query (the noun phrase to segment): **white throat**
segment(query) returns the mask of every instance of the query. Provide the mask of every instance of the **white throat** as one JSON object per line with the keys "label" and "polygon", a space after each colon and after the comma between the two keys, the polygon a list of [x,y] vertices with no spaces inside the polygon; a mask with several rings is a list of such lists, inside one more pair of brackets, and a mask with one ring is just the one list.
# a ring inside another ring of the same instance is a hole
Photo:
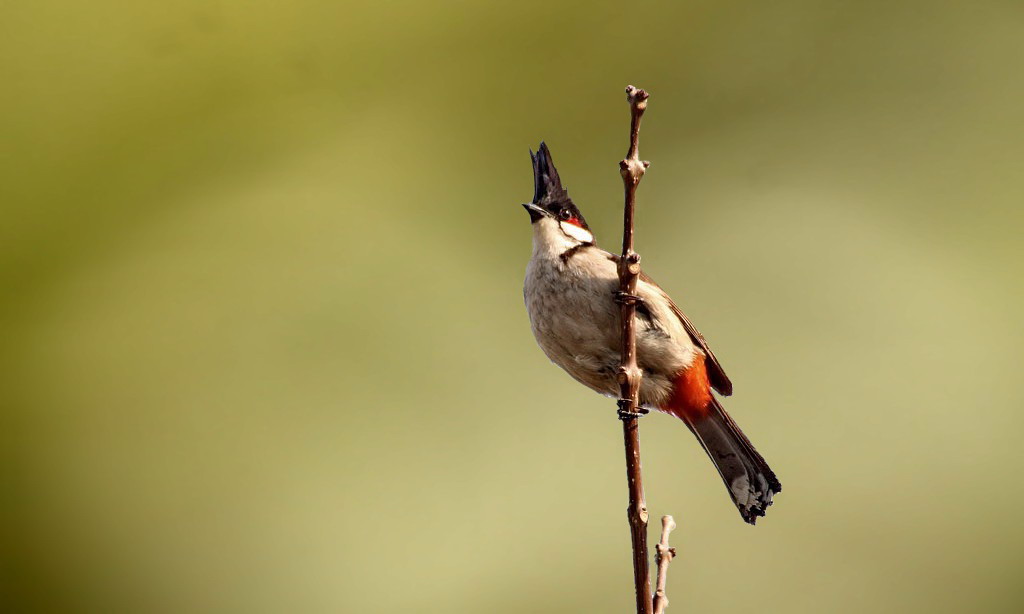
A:
{"label": "white throat", "polygon": [[533,230],[533,253],[538,256],[555,257],[559,256],[569,249],[584,243],[593,243],[593,235],[587,230],[566,222],[559,222],[549,217],[545,217],[532,224]]}

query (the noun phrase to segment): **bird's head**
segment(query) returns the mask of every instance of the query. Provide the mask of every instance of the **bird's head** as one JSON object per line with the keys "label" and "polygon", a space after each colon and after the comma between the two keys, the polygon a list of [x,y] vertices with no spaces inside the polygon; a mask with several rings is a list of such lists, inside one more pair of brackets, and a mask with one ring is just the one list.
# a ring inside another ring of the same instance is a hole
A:
{"label": "bird's head", "polygon": [[531,151],[534,175],[535,193],[532,202],[523,205],[528,212],[534,229],[534,242],[553,249],[562,248],[566,249],[584,243],[592,243],[594,238],[582,214],[569,197],[561,182],[546,144],[542,142],[536,155]]}

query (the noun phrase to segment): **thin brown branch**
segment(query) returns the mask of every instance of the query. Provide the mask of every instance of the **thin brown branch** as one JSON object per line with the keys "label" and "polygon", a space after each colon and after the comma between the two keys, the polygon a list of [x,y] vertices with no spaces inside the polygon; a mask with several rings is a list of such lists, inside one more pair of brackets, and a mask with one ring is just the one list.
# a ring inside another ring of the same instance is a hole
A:
{"label": "thin brown branch", "polygon": [[622,328],[621,342],[622,352],[618,379],[620,386],[619,415],[623,423],[623,428],[629,496],[628,517],[631,532],[637,614],[652,614],[653,605],[650,585],[646,536],[648,516],[644,493],[641,468],[638,423],[640,412],[638,397],[642,375],[637,363],[635,331],[636,289],[640,272],[639,255],[633,250],[634,218],[636,202],[636,190],[649,163],[639,161],[638,147],[640,122],[646,108],[648,93],[631,85],[625,88],[631,111],[630,145],[626,158],[619,163],[625,191],[623,245],[618,270],[620,284],[617,299],[620,304]]}
{"label": "thin brown branch", "polygon": [[656,546],[657,578],[656,590],[653,604],[654,614],[663,614],[669,603],[665,590],[669,564],[676,555],[676,550],[669,545],[669,535],[676,527],[676,523],[671,515],[662,516],[662,527],[661,540]]}

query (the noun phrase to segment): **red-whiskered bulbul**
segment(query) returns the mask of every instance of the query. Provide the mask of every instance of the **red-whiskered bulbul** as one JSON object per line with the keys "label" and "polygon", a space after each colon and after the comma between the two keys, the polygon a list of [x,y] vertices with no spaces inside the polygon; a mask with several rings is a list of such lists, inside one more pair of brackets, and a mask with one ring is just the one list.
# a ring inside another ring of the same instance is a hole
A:
{"label": "red-whiskered bulbul", "polygon": [[[617,265],[619,256],[598,248],[583,216],[563,187],[547,146],[542,142],[537,155],[531,152],[535,183],[533,202],[524,205],[530,215],[533,231],[533,252],[526,272],[524,295],[533,333],[546,356],[579,382],[604,395],[619,397],[617,374],[621,359],[621,322],[619,305],[612,300],[619,288]],[[725,397],[732,393],[732,384],[702,335],[660,287],[642,273],[637,285],[638,298],[636,332],[637,361],[642,373],[639,401],[642,408],[656,409],[680,418],[696,436],[718,470],[743,519],[752,525],[766,510],[782,487],[772,470],[714,396],[712,389]]]}

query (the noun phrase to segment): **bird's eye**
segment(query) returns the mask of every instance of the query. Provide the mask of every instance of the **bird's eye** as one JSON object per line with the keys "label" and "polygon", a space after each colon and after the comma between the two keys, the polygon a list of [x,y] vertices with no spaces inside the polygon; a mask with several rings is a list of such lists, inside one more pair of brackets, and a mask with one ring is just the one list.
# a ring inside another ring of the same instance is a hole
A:
{"label": "bird's eye", "polygon": [[567,208],[565,208],[560,211],[559,216],[562,220],[569,220],[572,216],[572,212]]}

